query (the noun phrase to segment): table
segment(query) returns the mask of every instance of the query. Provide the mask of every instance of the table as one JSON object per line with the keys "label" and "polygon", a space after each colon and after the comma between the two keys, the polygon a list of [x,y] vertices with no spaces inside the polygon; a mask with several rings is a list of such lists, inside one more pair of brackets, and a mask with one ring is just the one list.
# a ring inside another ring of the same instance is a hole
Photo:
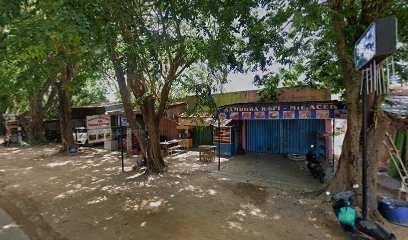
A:
{"label": "table", "polygon": [[179,142],[181,142],[181,140],[175,139],[172,140],[163,142],[160,142],[161,147],[163,148],[164,154],[164,155],[169,156],[167,155],[172,155],[173,153],[178,152],[180,151],[181,145],[179,145]]}
{"label": "table", "polygon": [[199,151],[199,160],[202,161],[207,162],[211,162],[215,160],[216,150],[216,146],[210,145],[200,145],[199,147],[198,145]]}

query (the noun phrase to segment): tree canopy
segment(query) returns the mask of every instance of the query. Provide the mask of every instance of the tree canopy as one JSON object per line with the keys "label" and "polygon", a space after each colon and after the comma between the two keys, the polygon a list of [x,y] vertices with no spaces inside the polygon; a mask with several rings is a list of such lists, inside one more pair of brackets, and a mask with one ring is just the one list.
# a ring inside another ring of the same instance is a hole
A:
{"label": "tree canopy", "polygon": [[[69,8],[80,16],[88,26],[89,39],[95,46],[99,46],[104,55],[111,61],[119,87],[127,118],[141,145],[143,155],[148,161],[148,168],[153,171],[162,171],[165,165],[160,152],[158,127],[161,119],[164,115],[169,102],[173,98],[172,94],[180,94],[174,90],[191,85],[191,89],[211,90],[212,80],[221,81],[210,77],[205,81],[197,82],[191,80],[191,76],[209,76],[213,75],[222,76],[226,69],[238,66],[236,47],[241,24],[250,14],[252,8],[256,6],[256,1],[188,1],[182,2],[152,0],[148,1],[130,1],[114,2],[103,0],[89,2],[78,1],[70,1]],[[133,109],[132,100],[142,112],[146,129],[142,129],[133,115]],[[192,66],[202,66],[195,74],[190,71]],[[211,74],[203,74],[199,72],[210,72]]]}
{"label": "tree canopy", "polygon": [[[404,0],[368,0],[364,1],[346,0],[313,1],[303,0],[283,0],[281,1],[262,1],[262,8],[257,17],[251,20],[247,30],[243,32],[244,39],[253,44],[244,45],[242,51],[248,53],[243,56],[244,61],[253,69],[262,70],[264,74],[255,78],[254,83],[260,86],[265,86],[265,90],[273,97],[276,92],[276,88],[281,85],[292,86],[303,86],[328,87],[334,92],[343,93],[343,97],[348,106],[348,113],[347,130],[337,171],[335,176],[329,185],[329,189],[343,190],[350,189],[353,184],[361,181],[361,156],[362,110],[360,92],[360,82],[361,76],[354,66],[353,51],[354,45],[361,35],[374,20],[386,16],[395,15],[398,20],[398,28],[399,40],[404,42],[395,56],[397,72],[406,82],[407,66],[407,24],[408,6]],[[376,198],[376,182],[378,159],[385,147],[380,144],[389,125],[387,120],[379,110],[384,97],[380,95],[370,95],[368,103],[368,145],[370,149],[377,149],[369,152],[369,170],[371,178],[369,182],[369,192],[371,192],[369,203],[370,210],[375,210],[377,205]],[[275,64],[282,66],[277,72],[268,71],[268,67]]]}
{"label": "tree canopy", "polygon": [[[353,47],[357,40],[372,21],[384,16],[395,15],[398,20],[399,41],[407,43],[407,18],[408,8],[405,1],[401,0],[389,1],[305,1],[299,0],[289,1],[283,0],[281,1],[264,2],[262,7],[261,16],[251,21],[243,35],[252,44],[246,45],[244,51],[250,52],[244,58],[247,63],[255,69],[265,72],[257,77],[254,82],[257,86],[264,86],[268,88],[279,85],[293,86],[298,85],[307,85],[317,87],[330,87],[333,92],[342,92],[346,89],[347,81],[341,73],[336,45],[338,38],[336,24],[331,17],[335,14],[344,16],[344,31],[348,56],[352,57]],[[406,81],[407,64],[399,61],[407,58],[407,47],[405,43],[399,50],[395,58],[397,62],[397,71]],[[274,65],[282,66],[278,71],[268,71],[268,67]],[[339,4],[344,7],[338,11],[330,6]]]}

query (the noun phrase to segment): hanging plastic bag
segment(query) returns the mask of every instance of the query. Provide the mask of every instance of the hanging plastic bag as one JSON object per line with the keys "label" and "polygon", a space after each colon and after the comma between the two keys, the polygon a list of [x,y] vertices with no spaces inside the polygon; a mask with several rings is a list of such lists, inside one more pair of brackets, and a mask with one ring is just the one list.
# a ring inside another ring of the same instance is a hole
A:
{"label": "hanging plastic bag", "polygon": [[346,225],[354,227],[355,225],[356,213],[355,209],[348,207],[342,207],[338,215],[338,219],[340,223]]}

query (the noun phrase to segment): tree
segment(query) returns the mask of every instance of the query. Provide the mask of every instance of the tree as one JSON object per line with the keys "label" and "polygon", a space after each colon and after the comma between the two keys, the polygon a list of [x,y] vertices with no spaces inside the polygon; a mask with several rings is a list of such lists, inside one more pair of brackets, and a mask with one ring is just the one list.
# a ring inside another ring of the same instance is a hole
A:
{"label": "tree", "polygon": [[[341,190],[350,189],[354,183],[359,183],[361,179],[361,120],[360,73],[355,70],[353,59],[353,48],[355,43],[371,22],[383,16],[395,14],[399,20],[399,32],[401,41],[407,41],[407,14],[408,8],[405,1],[398,0],[392,1],[375,0],[371,1],[338,0],[318,1],[297,0],[299,1],[281,1],[265,2],[263,6],[264,15],[260,15],[252,20],[244,34],[253,44],[242,51],[248,51],[246,61],[255,68],[267,71],[268,64],[279,63],[287,67],[276,73],[269,73],[263,78],[259,77],[258,82],[274,85],[281,83],[277,78],[283,79],[283,84],[290,85],[296,84],[323,87],[329,87],[336,92],[342,92],[348,106],[348,126],[336,175],[328,186],[329,190]],[[370,196],[369,207],[373,211],[377,208],[376,193],[377,158],[383,150],[382,141],[387,124],[380,107],[382,96],[370,96],[369,100],[368,127],[368,141],[370,166],[369,170],[371,178],[369,185]],[[407,49],[405,45],[399,52],[399,56],[407,57]]]}
{"label": "tree", "polygon": [[[0,48],[4,54],[1,63],[13,69],[17,69],[12,78],[6,75],[0,75],[8,84],[10,96],[5,95],[4,99],[16,99],[14,91],[18,88],[23,94],[22,99],[26,100],[28,107],[23,111],[30,110],[30,121],[28,131],[31,141],[38,141],[42,142],[44,138],[42,124],[44,117],[51,106],[55,96],[58,96],[59,103],[58,107],[63,144],[65,148],[73,148],[75,145],[72,132],[71,116],[72,102],[72,95],[89,90],[89,88],[80,90],[89,79],[94,79],[100,67],[98,55],[90,45],[86,45],[89,41],[82,41],[88,37],[84,35],[84,29],[87,28],[86,23],[73,12],[64,7],[66,1],[22,1],[14,0],[10,2],[1,2],[1,8],[8,10],[0,14],[2,26]],[[16,102],[16,106],[22,105]]]}
{"label": "tree", "polygon": [[[238,26],[234,27],[234,21],[238,20],[247,15],[254,4],[252,1],[188,1],[184,2],[164,1],[137,1],[131,0],[114,3],[104,0],[85,3],[78,1],[72,1],[72,7],[83,13],[89,22],[94,35],[93,39],[99,40],[98,44],[103,44],[106,53],[112,62],[125,111],[129,124],[141,145],[142,153],[147,162],[148,170],[152,172],[162,172],[166,168],[160,149],[159,122],[164,115],[168,104],[172,88],[180,83],[182,74],[194,63],[202,61],[211,68],[216,68],[221,63],[232,62],[235,58],[231,49],[235,41]],[[132,97],[142,113],[146,129],[141,129],[133,114]]]}
{"label": "tree", "polygon": [[80,85],[79,89],[75,91],[75,95],[73,97],[73,102],[74,106],[82,106],[92,104],[100,103],[109,102],[109,100],[106,96],[107,94],[107,90],[106,88],[107,84],[100,84],[102,81],[103,76],[99,76],[97,75],[93,77],[95,78],[90,78],[86,79],[84,84]]}
{"label": "tree", "polygon": [[[41,54],[41,49],[35,50],[34,41],[39,40],[34,35],[36,29],[32,29],[33,25],[38,18],[38,14],[33,11],[27,10],[28,5],[23,1],[1,2],[2,12],[0,20],[1,39],[0,44],[1,56],[0,61],[4,68],[0,77],[5,86],[2,92],[4,104],[4,109],[22,113],[19,119],[27,132],[31,143],[44,142],[45,140],[43,133],[42,121],[45,113],[50,106],[52,101],[55,96],[55,91],[50,91],[51,80],[42,66],[42,62],[32,61]],[[25,113],[30,110],[30,119],[27,123]],[[21,47],[28,45],[34,48],[29,49]],[[33,37],[32,39],[26,38],[27,34]],[[28,59],[29,54],[34,58]],[[25,50],[31,50],[31,52],[25,52]],[[44,101],[48,96],[48,100]]]}

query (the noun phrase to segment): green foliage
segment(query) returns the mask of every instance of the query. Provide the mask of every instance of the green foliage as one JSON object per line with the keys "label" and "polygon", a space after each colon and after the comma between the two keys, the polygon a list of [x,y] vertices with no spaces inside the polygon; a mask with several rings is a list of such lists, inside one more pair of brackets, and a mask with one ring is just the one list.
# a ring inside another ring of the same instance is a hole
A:
{"label": "green foliage", "polygon": [[177,96],[177,99],[181,99],[189,95],[191,96],[195,96],[195,101],[187,105],[187,112],[189,115],[193,114],[197,114],[201,111],[205,111],[211,114],[215,114],[217,111],[217,106],[213,97],[212,96],[213,93],[221,92],[223,84],[227,83],[227,76],[228,72],[224,69],[209,69],[208,65],[202,63],[194,64],[194,67],[188,70],[181,78],[179,85],[175,86],[173,90],[175,92],[172,96]]}
{"label": "green foliage", "polygon": [[82,106],[91,104],[109,102],[107,98],[106,97],[107,92],[105,87],[97,84],[97,81],[93,79],[89,79],[85,81],[85,84],[82,84],[80,90],[76,91],[76,93],[73,97],[72,101],[74,106]]}
{"label": "green foliage", "polygon": [[66,7],[68,1],[54,1],[50,0],[34,1],[0,1],[0,65],[5,67],[0,70],[0,81],[5,90],[0,93],[0,107],[2,111],[26,112],[30,111],[29,106],[30,96],[44,90],[44,105],[51,90],[51,78],[54,74],[57,81],[61,78],[60,71],[66,64],[74,64],[74,78],[65,88],[69,89],[74,95],[79,94],[75,99],[75,103],[83,104],[100,100],[105,100],[103,86],[95,81],[101,78],[100,72],[102,68],[102,59],[98,53],[97,46],[90,45],[88,31],[89,25],[80,16]]}
{"label": "green foliage", "polygon": [[[127,85],[136,98],[136,102],[139,106],[144,102],[153,101],[156,108],[175,101],[185,94],[197,94],[201,96],[207,96],[214,91],[213,85],[225,80],[224,72],[228,69],[235,68],[239,69],[242,65],[238,58],[238,36],[243,23],[248,17],[252,8],[256,6],[257,1],[191,1],[183,2],[150,0],[141,2],[130,0],[118,2],[99,0],[88,2],[77,0],[71,1],[70,8],[89,22],[89,32],[95,45],[103,46],[103,53],[110,59],[114,58],[114,68],[123,72],[127,78]],[[193,66],[199,66],[195,73],[190,72],[184,73]],[[169,97],[165,97],[168,91]],[[201,68],[205,64],[205,68]]]}
{"label": "green foliage", "polygon": [[[243,33],[243,38],[251,44],[243,45],[242,52],[246,53],[243,61],[247,62],[251,70],[263,70],[265,77],[259,76],[254,80],[254,84],[266,87],[266,93],[282,85],[287,86],[313,86],[318,88],[325,87],[331,88],[334,93],[342,92],[345,87],[346,81],[340,73],[338,58],[336,51],[336,37],[334,24],[329,17],[335,14],[340,14],[330,9],[327,4],[323,4],[318,1],[296,0],[267,1],[263,2],[262,14],[254,15],[247,28]],[[399,22],[399,35],[401,41],[406,42],[407,36],[407,1],[399,0],[390,1],[384,8],[384,1],[344,1],[340,1],[345,6],[341,13],[345,21],[345,36],[347,51],[352,56],[354,44],[370,23],[374,19],[389,15],[396,15]],[[407,59],[407,48],[405,45],[396,56],[396,60]],[[405,66],[398,65],[397,70],[406,80],[407,66],[405,62]],[[268,66],[283,66],[276,72],[268,72]]]}
{"label": "green foliage", "polygon": [[[5,61],[1,62],[0,63],[0,90],[1,88],[0,95],[0,112],[6,112],[10,105],[10,103],[14,105],[16,102],[22,99],[20,90],[14,91],[19,88],[17,88],[17,77],[19,69],[14,67],[13,64]],[[2,79],[7,79],[7,81],[6,81]]]}

